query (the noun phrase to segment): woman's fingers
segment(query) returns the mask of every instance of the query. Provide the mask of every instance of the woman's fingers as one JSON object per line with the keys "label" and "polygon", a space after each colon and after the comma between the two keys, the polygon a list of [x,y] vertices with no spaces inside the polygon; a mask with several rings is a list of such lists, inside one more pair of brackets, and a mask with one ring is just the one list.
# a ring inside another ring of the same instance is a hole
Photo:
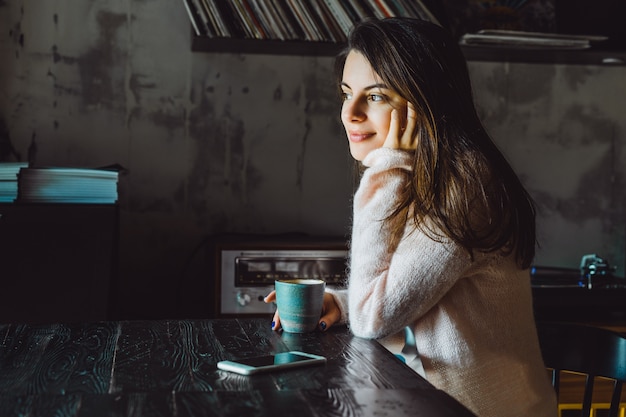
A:
{"label": "woman's fingers", "polygon": [[277,291],[273,290],[264,298],[264,302],[267,303],[275,302],[276,298],[276,292]]}
{"label": "woman's fingers", "polygon": [[319,330],[325,331],[326,330],[336,323],[340,321],[341,317],[341,311],[336,303],[333,295],[329,293],[325,293],[324,296],[322,315],[318,323]]}
{"label": "woman's fingers", "polygon": [[416,131],[417,115],[414,105],[409,102],[406,107],[406,117],[401,117],[401,110],[397,109],[393,109],[391,113],[391,118],[389,131],[384,143],[383,146],[395,149],[414,150],[417,145]]}
{"label": "woman's fingers", "polygon": [[415,133],[417,121],[417,114],[415,108],[413,104],[409,102],[407,106],[406,122],[400,141],[399,149],[412,150],[416,148],[417,140]]}
{"label": "woman's fingers", "polygon": [[271,325],[273,330],[277,331],[278,330],[281,328],[280,322],[280,318],[277,310],[274,314]]}
{"label": "woman's fingers", "polygon": [[[280,319],[278,311],[277,310],[274,314],[272,321],[272,330],[279,330],[280,328]],[[275,302],[276,298],[276,291],[272,291],[264,298],[263,302],[268,303]]]}
{"label": "woman's fingers", "polygon": [[401,123],[399,111],[396,109],[391,110],[391,119],[388,134],[383,145],[385,147],[395,149],[399,148],[399,143],[400,127]]}

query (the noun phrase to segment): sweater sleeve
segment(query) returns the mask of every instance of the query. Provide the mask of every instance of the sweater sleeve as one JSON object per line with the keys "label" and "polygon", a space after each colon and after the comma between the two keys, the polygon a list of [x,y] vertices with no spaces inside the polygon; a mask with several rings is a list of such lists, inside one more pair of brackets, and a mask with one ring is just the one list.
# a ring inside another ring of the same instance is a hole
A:
{"label": "sweater sleeve", "polygon": [[[410,177],[412,153],[381,147],[369,153],[363,162],[367,167],[354,198],[353,226],[351,244],[348,293],[348,315],[352,332],[357,336],[369,338],[381,338],[400,331],[403,327],[418,320],[441,300],[469,266],[469,255],[459,246],[448,240],[435,241],[409,223],[396,228],[387,218],[397,204],[401,191]],[[403,236],[394,236],[394,230],[403,230]]]}

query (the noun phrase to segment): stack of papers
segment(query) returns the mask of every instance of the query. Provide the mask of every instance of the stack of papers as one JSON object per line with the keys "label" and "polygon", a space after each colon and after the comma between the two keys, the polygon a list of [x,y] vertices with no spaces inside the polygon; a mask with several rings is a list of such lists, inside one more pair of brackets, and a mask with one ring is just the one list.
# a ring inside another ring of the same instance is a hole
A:
{"label": "stack of papers", "polygon": [[0,162],[0,203],[11,203],[15,201],[18,193],[18,174],[21,168],[26,168],[29,164],[26,162]]}
{"label": "stack of papers", "polygon": [[477,33],[463,35],[460,41],[461,45],[478,46],[500,46],[524,48],[563,49],[586,49],[591,47],[591,43],[608,40],[606,36],[568,35],[549,33],[530,32],[501,30],[482,30]]}
{"label": "stack of papers", "polygon": [[36,203],[72,203],[95,204],[109,204],[116,203],[118,199],[118,172],[103,169],[69,168],[55,168],[22,168],[18,175],[18,191],[17,202]]}

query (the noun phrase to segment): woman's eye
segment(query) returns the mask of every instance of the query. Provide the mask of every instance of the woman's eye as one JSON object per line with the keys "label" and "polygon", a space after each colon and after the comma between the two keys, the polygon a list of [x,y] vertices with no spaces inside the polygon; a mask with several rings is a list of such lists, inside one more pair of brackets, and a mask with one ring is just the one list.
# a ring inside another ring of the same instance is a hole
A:
{"label": "woman's eye", "polygon": [[341,97],[343,102],[344,101],[348,100],[352,97],[351,94],[350,94],[346,92],[342,92]]}
{"label": "woman's eye", "polygon": [[374,102],[384,101],[384,99],[385,99],[383,95],[375,94],[370,94],[369,99]]}

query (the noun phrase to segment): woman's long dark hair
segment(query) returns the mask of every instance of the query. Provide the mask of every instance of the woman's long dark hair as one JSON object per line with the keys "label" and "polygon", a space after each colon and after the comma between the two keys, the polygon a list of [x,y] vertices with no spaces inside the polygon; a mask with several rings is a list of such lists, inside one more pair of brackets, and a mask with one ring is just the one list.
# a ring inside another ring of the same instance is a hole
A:
{"label": "woman's long dark hair", "polygon": [[444,28],[426,21],[408,18],[391,18],[379,20],[369,20],[357,24],[350,34],[347,48],[337,57],[336,66],[337,77],[341,80],[346,56],[352,50],[364,56],[384,83],[414,105],[418,113],[417,131],[418,143],[413,163],[414,175],[393,215],[411,213],[417,225],[434,239],[441,238],[441,233],[464,247],[473,257],[474,251],[515,253],[518,265],[523,268],[529,267],[534,257],[536,244],[535,213],[533,201],[507,161],[486,132],[476,112],[467,66],[461,49]]}

